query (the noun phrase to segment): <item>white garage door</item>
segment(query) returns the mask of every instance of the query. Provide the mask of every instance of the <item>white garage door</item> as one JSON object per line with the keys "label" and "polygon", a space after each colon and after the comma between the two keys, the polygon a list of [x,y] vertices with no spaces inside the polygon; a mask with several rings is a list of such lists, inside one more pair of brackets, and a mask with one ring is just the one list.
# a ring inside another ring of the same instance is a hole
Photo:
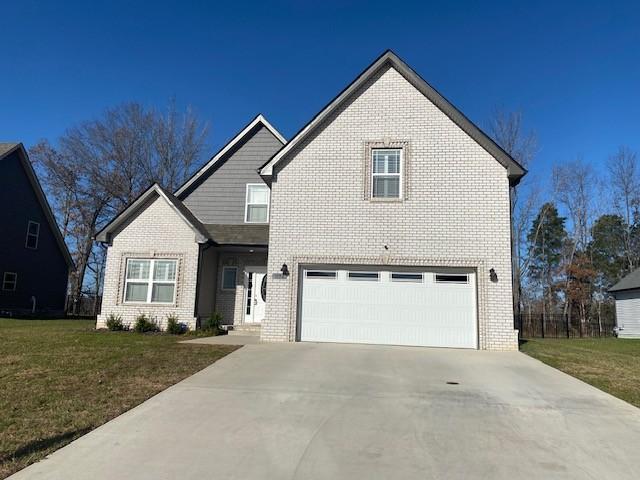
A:
{"label": "white garage door", "polygon": [[404,345],[468,348],[477,348],[476,291],[475,273],[468,271],[439,270],[433,271],[414,269],[383,270],[378,267],[351,269],[321,267],[303,269],[300,317],[300,340],[306,341]]}

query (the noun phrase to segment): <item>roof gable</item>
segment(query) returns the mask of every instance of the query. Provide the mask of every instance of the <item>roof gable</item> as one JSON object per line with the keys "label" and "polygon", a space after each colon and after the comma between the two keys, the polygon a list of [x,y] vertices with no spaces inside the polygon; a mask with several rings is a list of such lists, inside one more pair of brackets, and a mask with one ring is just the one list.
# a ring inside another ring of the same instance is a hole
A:
{"label": "roof gable", "polygon": [[281,160],[298,145],[311,135],[322,122],[347,101],[359,88],[379,71],[390,65],[476,142],[505,167],[511,184],[515,186],[526,172],[526,170],[479,128],[414,71],[392,51],[388,50],[378,58],[316,115],[278,152],[262,167],[260,172],[262,176],[269,177],[273,175],[274,169]]}
{"label": "roof gable", "polygon": [[154,184],[146,190],[134,201],[121,212],[101,230],[95,236],[95,240],[104,243],[110,243],[112,238],[112,234],[129,218],[137,213],[142,209],[146,208],[145,203],[155,195],[167,202],[178,215],[194,232],[198,243],[205,243],[210,240],[209,234],[202,223],[198,220],[180,200],[157,184]]}
{"label": "roof gable", "polygon": [[184,194],[194,187],[197,182],[205,177],[209,172],[213,173],[223,163],[230,158],[232,153],[255,133],[260,126],[264,127],[276,137],[280,141],[282,145],[286,145],[286,140],[267,120],[262,114],[259,114],[226,144],[200,169],[174,193],[177,197],[182,199]]}
{"label": "roof gable", "polygon": [[51,231],[54,236],[59,249],[67,264],[71,269],[75,269],[75,265],[54,216],[45,194],[28,157],[28,155],[22,143],[0,143],[0,161],[9,157],[13,152],[17,153],[23,169],[40,205]]}
{"label": "roof gable", "polygon": [[624,277],[617,283],[609,289],[609,292],[614,292],[626,290],[640,289],[640,267],[630,273]]}

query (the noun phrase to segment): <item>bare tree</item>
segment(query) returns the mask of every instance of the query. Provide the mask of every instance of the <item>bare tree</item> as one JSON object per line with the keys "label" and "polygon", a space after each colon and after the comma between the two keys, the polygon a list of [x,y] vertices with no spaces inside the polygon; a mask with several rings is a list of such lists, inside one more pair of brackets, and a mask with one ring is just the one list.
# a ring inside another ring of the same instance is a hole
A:
{"label": "bare tree", "polygon": [[[524,179],[519,186],[511,188],[512,246],[514,311],[520,313],[522,305],[521,297],[524,280],[527,271],[528,257],[526,247],[528,230],[540,202],[540,189],[536,182],[529,176]],[[525,131],[521,112],[506,112],[501,109],[495,109],[489,128],[490,135],[507,153],[523,167],[527,168],[534,159],[538,149],[537,137],[534,131]]]}
{"label": "bare tree", "polygon": [[640,206],[640,169],[636,153],[631,150],[627,147],[620,147],[617,153],[609,158],[608,162],[608,166],[613,197],[613,203],[616,208],[625,221],[625,253],[629,270],[633,270],[637,265],[638,259],[633,244],[632,239],[633,225]]}
{"label": "bare tree", "polygon": [[[588,250],[591,233],[591,227],[599,209],[598,194],[598,182],[593,169],[591,165],[579,159],[575,160],[553,168],[554,193],[556,197],[568,214],[570,221],[570,240],[567,244],[563,261],[563,265],[565,273],[565,285],[564,290],[565,294],[563,314],[570,314],[570,284],[572,277],[571,272],[577,268],[575,264],[577,251],[583,253]],[[579,257],[583,264],[584,257]],[[585,322],[584,316],[581,321]]]}
{"label": "bare tree", "polygon": [[207,129],[189,109],[183,114],[178,113],[172,100],[166,116],[135,103],[129,103],[107,110],[99,119],[88,121],[68,130],[59,140],[56,148],[44,140],[30,150],[30,154],[37,168],[41,171],[45,188],[54,199],[53,207],[76,264],[76,271],[70,280],[70,294],[76,303],[83,294],[83,285],[92,284],[98,291],[101,287],[100,279],[92,278],[96,275],[102,275],[104,256],[96,252],[93,237],[97,231],[152,183],[156,182],[172,190],[188,178],[202,150]]}

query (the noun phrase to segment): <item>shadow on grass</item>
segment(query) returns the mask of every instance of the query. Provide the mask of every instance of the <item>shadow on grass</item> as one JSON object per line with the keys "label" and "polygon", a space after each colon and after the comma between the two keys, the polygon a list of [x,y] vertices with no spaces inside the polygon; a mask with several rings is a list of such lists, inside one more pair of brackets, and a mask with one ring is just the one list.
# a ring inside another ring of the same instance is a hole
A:
{"label": "shadow on grass", "polygon": [[527,342],[528,344],[528,340],[526,339],[519,339],[519,347],[520,347],[526,344]]}
{"label": "shadow on grass", "polygon": [[60,448],[75,439],[87,433],[93,429],[91,428],[82,428],[51,436],[51,437],[30,442],[20,447],[11,453],[0,457],[0,463],[3,463],[11,461],[19,461],[25,457],[29,456],[48,449],[52,447]]}

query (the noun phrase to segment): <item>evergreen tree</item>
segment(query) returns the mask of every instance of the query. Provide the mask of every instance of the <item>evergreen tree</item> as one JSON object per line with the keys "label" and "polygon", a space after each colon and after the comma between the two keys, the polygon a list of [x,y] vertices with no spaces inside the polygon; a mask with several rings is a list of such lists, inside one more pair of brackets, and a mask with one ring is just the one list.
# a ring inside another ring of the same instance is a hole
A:
{"label": "evergreen tree", "polygon": [[593,261],[593,265],[598,273],[598,283],[602,290],[606,290],[628,273],[628,262],[625,244],[625,237],[627,233],[627,227],[623,218],[619,215],[606,214],[599,217],[594,224],[592,231],[592,240],[590,246],[591,254]]}
{"label": "evergreen tree", "polygon": [[561,262],[563,249],[567,241],[567,233],[565,227],[565,218],[560,216],[556,206],[549,202],[542,206],[534,221],[527,237],[530,251],[529,277],[542,288],[543,313],[551,312],[556,301],[557,288],[556,281]]}

